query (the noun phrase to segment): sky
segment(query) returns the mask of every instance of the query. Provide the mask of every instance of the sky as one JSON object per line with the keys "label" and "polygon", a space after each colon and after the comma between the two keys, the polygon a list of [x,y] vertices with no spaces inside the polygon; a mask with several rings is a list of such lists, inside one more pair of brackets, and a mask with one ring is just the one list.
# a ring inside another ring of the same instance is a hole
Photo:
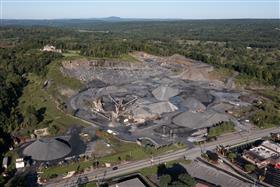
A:
{"label": "sky", "polygon": [[112,16],[116,16],[124,18],[171,18],[194,19],[219,19],[242,18],[280,18],[280,0],[0,0],[1,8],[0,13],[2,19],[42,19],[75,18],[99,18]]}

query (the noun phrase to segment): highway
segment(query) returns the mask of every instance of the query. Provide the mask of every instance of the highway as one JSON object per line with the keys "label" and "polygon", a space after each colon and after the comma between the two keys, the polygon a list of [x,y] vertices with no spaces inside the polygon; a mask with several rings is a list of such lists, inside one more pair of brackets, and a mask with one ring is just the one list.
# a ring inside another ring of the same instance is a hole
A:
{"label": "highway", "polygon": [[87,183],[85,182],[107,179],[119,176],[138,171],[139,170],[154,165],[158,165],[159,163],[163,163],[185,157],[188,159],[193,159],[201,155],[201,151],[212,150],[218,145],[222,145],[227,146],[238,144],[243,142],[256,140],[268,135],[273,132],[279,132],[280,128],[270,128],[272,129],[257,130],[253,130],[249,132],[241,133],[234,133],[223,136],[218,138],[218,140],[204,144],[201,146],[196,146],[191,149],[182,149],[155,157],[151,159],[147,159],[129,163],[117,165],[118,169],[113,171],[112,167],[110,168],[105,168],[97,169],[88,173],[86,173],[74,176],[68,179],[65,179],[58,182],[48,182],[45,186],[49,187],[66,186],[68,187],[73,186],[77,186],[78,182],[83,183]]}

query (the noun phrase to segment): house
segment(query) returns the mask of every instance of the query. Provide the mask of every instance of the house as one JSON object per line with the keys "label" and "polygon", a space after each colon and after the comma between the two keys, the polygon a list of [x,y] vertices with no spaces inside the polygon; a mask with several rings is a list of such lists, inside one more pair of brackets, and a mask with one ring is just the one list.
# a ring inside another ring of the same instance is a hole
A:
{"label": "house", "polygon": [[56,47],[51,45],[46,45],[46,47],[45,45],[41,51],[54,52],[60,53],[63,51],[60,49],[56,49]]}
{"label": "house", "polygon": [[8,159],[8,157],[4,157],[2,164],[2,167],[6,169],[8,168],[9,157]]}

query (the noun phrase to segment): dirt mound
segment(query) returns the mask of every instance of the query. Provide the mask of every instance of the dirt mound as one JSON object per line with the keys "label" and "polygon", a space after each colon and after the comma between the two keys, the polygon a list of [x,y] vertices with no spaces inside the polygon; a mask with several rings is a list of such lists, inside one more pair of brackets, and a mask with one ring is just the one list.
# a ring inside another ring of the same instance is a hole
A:
{"label": "dirt mound", "polygon": [[76,91],[66,87],[62,87],[58,89],[60,94],[63,96],[65,96],[69,98],[70,97],[76,94]]}
{"label": "dirt mound", "polygon": [[171,56],[167,57],[162,57],[151,55],[143,52],[139,52],[137,53],[133,53],[132,55],[137,59],[140,61],[147,60],[152,61],[157,64],[168,69],[172,70],[172,72],[177,72],[177,78],[196,81],[210,81],[212,80],[209,74],[212,70],[213,72],[213,67],[204,63],[190,59],[178,54],[175,54]]}
{"label": "dirt mound", "polygon": [[187,58],[183,56],[178,54],[175,54],[167,58],[167,63],[183,64],[184,65],[192,65],[193,61],[191,59],[187,59]]}
{"label": "dirt mound", "polygon": [[184,71],[178,76],[182,79],[192,80],[197,81],[209,81],[210,79],[209,72],[213,71],[213,67],[205,64],[200,63],[194,64],[193,62],[193,64],[186,67],[185,67]]}

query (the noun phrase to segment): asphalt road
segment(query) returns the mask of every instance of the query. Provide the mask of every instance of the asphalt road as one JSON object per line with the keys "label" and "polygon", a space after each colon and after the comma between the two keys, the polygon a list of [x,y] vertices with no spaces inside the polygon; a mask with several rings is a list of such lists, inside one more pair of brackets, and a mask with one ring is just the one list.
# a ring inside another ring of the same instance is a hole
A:
{"label": "asphalt road", "polygon": [[176,151],[164,154],[160,156],[154,157],[151,159],[147,159],[139,161],[118,165],[118,170],[112,170],[112,168],[105,168],[97,169],[91,172],[78,175],[71,177],[72,178],[62,180],[58,182],[50,182],[45,186],[49,187],[66,186],[68,187],[73,186],[77,186],[78,182],[85,183],[90,181],[107,179],[119,176],[138,171],[139,170],[154,165],[158,165],[159,163],[163,163],[181,158],[185,156],[188,159],[193,159],[201,155],[201,151],[214,149],[218,144],[226,146],[237,144],[248,141],[252,141],[268,135],[272,132],[279,132],[280,128],[274,128],[272,129],[256,130],[244,133],[235,133],[219,137],[217,141],[210,142],[201,146],[197,146],[191,149],[183,149]]}

